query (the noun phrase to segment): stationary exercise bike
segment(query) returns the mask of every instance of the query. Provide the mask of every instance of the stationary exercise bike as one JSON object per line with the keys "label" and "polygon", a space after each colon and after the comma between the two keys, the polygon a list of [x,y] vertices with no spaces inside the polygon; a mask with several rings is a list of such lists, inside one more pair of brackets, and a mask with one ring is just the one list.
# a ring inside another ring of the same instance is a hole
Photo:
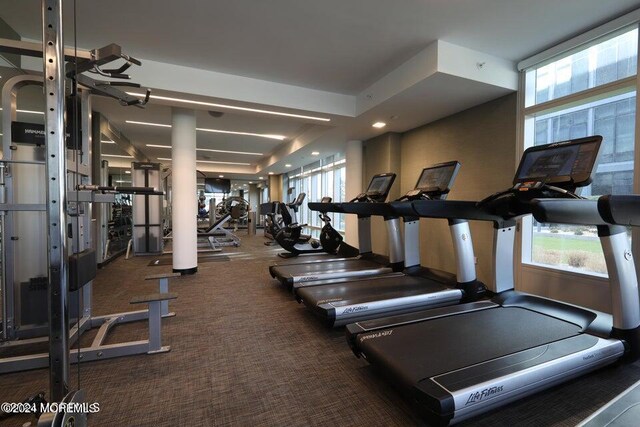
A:
{"label": "stationary exercise bike", "polygon": [[[321,230],[319,240],[310,238],[305,242],[306,236],[301,234],[302,228],[308,224],[293,222],[289,225],[282,228],[275,236],[275,240],[289,252],[280,253],[277,255],[283,258],[290,258],[306,254],[326,253],[334,255],[340,253],[347,257],[353,257],[359,254],[358,250],[343,242],[343,237],[331,224],[331,218],[325,213],[320,213],[319,218],[323,221],[324,225]],[[331,197],[324,197],[320,203],[331,203]]]}
{"label": "stationary exercise bike", "polygon": [[265,212],[265,218],[264,235],[267,240],[263,243],[267,246],[271,246],[277,244],[275,237],[280,230],[284,227],[290,225],[292,221],[291,216],[286,210],[286,205],[278,201],[266,203],[261,205],[261,212]]}
{"label": "stationary exercise bike", "polygon": [[[268,246],[276,244],[275,236],[286,227],[288,227],[297,222],[296,219],[298,211],[303,202],[306,197],[306,193],[300,193],[294,200],[288,203],[284,203],[277,201],[262,205],[269,206],[265,215],[265,236],[268,240],[264,244]],[[298,237],[298,243],[305,243],[311,241],[311,236],[306,234],[300,234]]]}

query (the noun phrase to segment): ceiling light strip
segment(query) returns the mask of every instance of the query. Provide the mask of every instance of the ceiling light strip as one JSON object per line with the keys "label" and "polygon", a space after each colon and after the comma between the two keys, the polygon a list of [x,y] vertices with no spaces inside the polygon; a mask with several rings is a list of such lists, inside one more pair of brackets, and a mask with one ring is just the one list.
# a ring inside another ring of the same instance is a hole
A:
{"label": "ceiling light strip", "polygon": [[[205,128],[196,128],[197,131],[201,131],[205,132],[216,133],[231,134],[238,135],[253,136],[265,138],[270,139],[283,140],[287,138],[283,135],[265,134],[253,133],[249,132],[233,131]],[[143,122],[140,121],[126,120],[126,123],[167,128],[171,128],[173,125],[159,123]]]}
{"label": "ceiling light strip", "polygon": [[230,134],[239,135],[253,136],[279,140],[283,140],[287,137],[280,135],[266,134],[252,133],[248,132],[232,131],[214,129],[202,128],[196,128],[197,131],[216,133]]}
{"label": "ceiling light strip", "polygon": [[[40,111],[26,110],[19,109],[15,111],[19,113],[31,114],[44,115],[44,112]],[[1,107],[0,106],[0,111],[4,110]]]}
{"label": "ceiling light strip", "polygon": [[[251,164],[252,163],[236,162],[215,161],[206,160],[202,160],[196,159],[196,162],[201,163],[221,164],[234,165],[239,165],[250,166]],[[157,160],[169,161],[173,161],[172,160],[171,158],[162,158],[158,157]]]}
{"label": "ceiling light strip", "polygon": [[[234,151],[226,150],[210,149],[202,148],[196,148],[196,151],[214,152],[219,153],[235,154],[250,155],[262,156],[264,153]],[[168,149],[173,148],[169,145],[149,144],[146,144],[147,147],[156,148],[166,148]]]}
{"label": "ceiling light strip", "polygon": [[[264,114],[274,115],[297,118],[328,122],[332,120],[329,118],[311,116],[267,110],[236,106],[231,105],[214,103],[199,101],[175,98],[156,95],[151,95],[150,98],[160,100],[199,105],[210,107],[221,108],[259,113]],[[143,98],[147,95],[131,92],[126,92],[130,95],[137,96]]]}
{"label": "ceiling light strip", "polygon": [[102,157],[108,157],[125,158],[134,158],[133,156],[127,155],[123,155],[105,154],[101,154]]}

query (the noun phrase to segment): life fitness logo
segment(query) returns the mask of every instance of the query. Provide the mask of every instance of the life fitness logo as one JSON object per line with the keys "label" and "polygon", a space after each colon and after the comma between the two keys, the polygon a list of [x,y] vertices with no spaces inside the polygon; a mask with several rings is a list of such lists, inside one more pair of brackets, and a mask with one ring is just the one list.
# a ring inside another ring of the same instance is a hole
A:
{"label": "life fitness logo", "polygon": [[495,387],[486,388],[481,391],[475,392],[476,393],[471,393],[465,405],[466,406],[473,403],[477,403],[488,397],[493,396],[503,391],[504,386],[493,386]]}

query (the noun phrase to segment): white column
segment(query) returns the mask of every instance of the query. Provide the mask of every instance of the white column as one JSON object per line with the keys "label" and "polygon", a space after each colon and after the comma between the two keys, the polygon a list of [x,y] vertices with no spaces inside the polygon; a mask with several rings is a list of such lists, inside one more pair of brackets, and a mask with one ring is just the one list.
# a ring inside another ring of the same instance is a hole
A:
{"label": "white column", "polygon": [[[345,188],[346,200],[350,200],[363,192],[363,184],[362,180],[363,170],[363,158],[362,141],[355,140],[347,142],[346,149],[346,184]],[[347,214],[345,217],[345,242],[353,246],[358,246],[358,231],[357,216]]]}
{"label": "white column", "polygon": [[172,197],[173,271],[185,274],[192,274],[197,272],[197,209],[196,194],[197,190],[196,173],[196,122],[195,111],[173,107],[172,112]]}

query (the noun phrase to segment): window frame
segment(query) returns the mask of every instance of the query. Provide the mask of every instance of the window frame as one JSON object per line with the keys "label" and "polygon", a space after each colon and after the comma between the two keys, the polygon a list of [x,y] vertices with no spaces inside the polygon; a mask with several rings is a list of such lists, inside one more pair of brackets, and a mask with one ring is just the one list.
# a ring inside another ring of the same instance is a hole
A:
{"label": "window frame", "polygon": [[[527,73],[535,69],[631,30],[637,28],[639,41],[637,49],[640,53],[640,9],[637,10],[519,63],[519,86],[517,96],[518,107],[516,128],[517,138],[516,157],[515,161],[517,165],[529,141],[535,141],[535,126],[527,126],[527,119],[543,113],[548,114],[635,91],[636,95],[636,107],[634,137],[633,174],[633,194],[640,194],[640,54],[637,53],[637,65],[636,74],[619,80],[528,106],[527,99],[535,99],[534,85],[527,83]],[[525,257],[531,260],[532,218],[528,216],[518,221],[514,254],[516,258],[515,269],[516,288],[549,297],[556,298],[610,312],[610,304],[608,296],[608,277],[601,274],[569,270],[558,267],[543,265],[524,261]],[[640,254],[640,229],[632,228],[632,251],[636,254]],[[636,262],[636,267],[640,275],[640,262]]]}
{"label": "window frame", "polygon": [[[321,160],[295,170],[291,173],[287,174],[288,186],[296,188],[296,195],[304,191],[307,195],[306,201],[316,201],[326,195],[330,195],[335,202],[340,202],[344,201],[341,194],[336,194],[336,174],[343,175],[346,170],[346,160],[343,156],[335,155]],[[312,236],[318,237],[322,226],[317,216],[317,213],[309,210],[305,202],[298,213],[298,221],[303,224],[307,224],[306,228]],[[344,235],[344,214],[334,213],[329,213],[334,227],[338,232]],[[341,181],[343,195],[345,182],[343,178]],[[328,188],[329,182],[332,187]],[[332,179],[328,179],[329,175]]]}

